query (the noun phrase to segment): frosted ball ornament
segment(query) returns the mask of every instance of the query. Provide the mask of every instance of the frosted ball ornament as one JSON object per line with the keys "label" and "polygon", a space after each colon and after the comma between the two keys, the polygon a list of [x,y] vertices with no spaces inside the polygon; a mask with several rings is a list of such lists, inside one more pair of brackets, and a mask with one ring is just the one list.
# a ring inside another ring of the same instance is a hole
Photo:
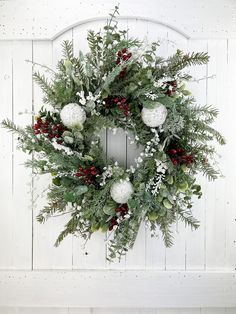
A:
{"label": "frosted ball ornament", "polygon": [[154,108],[143,108],[141,112],[141,116],[144,123],[145,124],[150,127],[154,128],[159,126],[163,124],[165,122],[167,115],[167,110],[165,106],[160,103],[157,102]]}
{"label": "frosted ball ornament", "polygon": [[121,180],[116,182],[111,186],[111,188],[110,193],[111,197],[116,203],[121,204],[127,203],[128,200],[131,196],[134,190],[133,191],[133,186],[129,181],[125,180]]}
{"label": "frosted ball ornament", "polygon": [[86,119],[86,114],[83,108],[79,105],[75,103],[70,103],[66,105],[65,105],[61,111],[60,115],[62,122],[66,127],[71,128],[81,127],[85,121]]}

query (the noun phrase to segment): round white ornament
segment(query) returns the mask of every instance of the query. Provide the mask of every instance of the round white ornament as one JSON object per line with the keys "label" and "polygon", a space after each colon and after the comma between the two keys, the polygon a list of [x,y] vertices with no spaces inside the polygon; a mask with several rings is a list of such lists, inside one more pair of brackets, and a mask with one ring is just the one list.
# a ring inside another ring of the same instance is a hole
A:
{"label": "round white ornament", "polygon": [[145,124],[148,126],[153,128],[161,125],[165,122],[167,115],[167,110],[165,106],[160,103],[157,102],[154,108],[148,109],[150,108],[143,108],[141,112],[141,116],[144,123]]}
{"label": "round white ornament", "polygon": [[65,105],[61,111],[60,115],[62,122],[66,127],[71,128],[81,127],[81,125],[85,122],[86,118],[86,114],[83,108],[79,105],[75,103],[70,103],[66,105]]}
{"label": "round white ornament", "polygon": [[121,180],[116,182],[111,186],[110,194],[113,200],[117,203],[122,204],[127,203],[128,200],[131,196],[134,190],[133,191],[133,186],[129,181],[125,180]]}

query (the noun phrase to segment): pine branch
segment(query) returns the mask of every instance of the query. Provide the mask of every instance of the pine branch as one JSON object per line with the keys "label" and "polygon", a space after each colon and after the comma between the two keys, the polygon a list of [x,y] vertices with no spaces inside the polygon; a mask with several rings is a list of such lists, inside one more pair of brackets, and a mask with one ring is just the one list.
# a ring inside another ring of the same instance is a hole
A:
{"label": "pine branch", "polygon": [[66,239],[64,238],[70,234],[74,234],[77,230],[78,226],[78,218],[75,216],[73,216],[66,225],[65,228],[60,234],[57,239],[55,243],[55,246],[58,247],[62,240]]}
{"label": "pine branch", "polygon": [[180,208],[178,208],[178,211],[177,211],[182,221],[185,222],[185,225],[189,226],[193,229],[197,229],[200,225],[200,222],[191,215],[193,214],[189,211],[183,210]]}
{"label": "pine branch", "polygon": [[13,133],[16,133],[23,136],[27,136],[27,135],[24,129],[23,129],[18,126],[12,121],[9,119],[4,119],[1,124],[3,128],[4,128]]}
{"label": "pine branch", "polygon": [[89,80],[86,72],[85,71],[84,65],[83,65],[79,59],[77,59],[76,64],[76,75],[77,75],[79,79],[86,88],[88,91],[89,89]]}
{"label": "pine branch", "polygon": [[191,109],[193,113],[202,114],[204,114],[204,116],[209,117],[215,117],[213,118],[217,117],[218,113],[219,113],[218,109],[211,107],[213,106],[208,105],[204,105],[198,106],[200,105],[193,105]]}
{"label": "pine branch", "polygon": [[182,61],[182,65],[183,67],[190,66],[206,64],[209,62],[209,57],[207,53],[203,52],[199,52],[195,53],[193,52],[190,54],[184,55]]}
{"label": "pine branch", "polygon": [[173,244],[173,238],[172,231],[171,231],[169,226],[166,222],[166,225],[165,223],[161,223],[160,226],[160,230],[162,233],[163,240],[166,247],[171,247]]}
{"label": "pine branch", "polygon": [[73,61],[74,56],[73,47],[73,42],[68,40],[64,40],[62,44],[62,49],[63,47],[62,53],[63,57],[68,60]]}
{"label": "pine branch", "polygon": [[55,94],[53,89],[51,85],[48,81],[48,80],[45,76],[45,75],[38,73],[40,72],[36,72],[33,74],[33,78],[38,85],[39,85],[42,90],[47,96],[48,97],[47,101],[50,102],[50,100],[54,95]]}
{"label": "pine branch", "polygon": [[215,170],[208,162],[204,162],[198,167],[200,167],[200,171],[206,176],[209,181],[212,181],[218,178],[219,174],[217,170]]}
{"label": "pine branch", "polygon": [[226,143],[224,138],[218,131],[211,127],[209,125],[202,121],[197,121],[197,127],[196,132],[199,131],[203,134],[201,135],[206,135],[207,137],[207,133],[211,135],[214,139],[215,138],[220,145],[224,145]]}

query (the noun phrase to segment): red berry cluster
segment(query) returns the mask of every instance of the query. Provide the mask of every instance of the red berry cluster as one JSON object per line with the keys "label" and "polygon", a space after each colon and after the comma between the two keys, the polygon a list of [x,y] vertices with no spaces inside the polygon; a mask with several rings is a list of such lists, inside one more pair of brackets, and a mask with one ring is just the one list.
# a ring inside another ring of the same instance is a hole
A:
{"label": "red berry cluster", "polygon": [[127,61],[131,58],[132,54],[130,51],[129,53],[125,47],[124,49],[123,49],[120,51],[118,51],[117,56],[116,64],[119,65],[121,62],[121,60],[126,61]]}
{"label": "red berry cluster", "polygon": [[169,149],[168,152],[167,152],[170,157],[171,160],[174,165],[185,164],[189,165],[193,163],[193,155],[189,154],[186,154],[185,150],[183,148],[177,147],[175,148]]}
{"label": "red berry cluster", "polygon": [[65,130],[62,124],[53,124],[50,120],[46,119],[44,123],[41,118],[37,118],[36,122],[34,125],[34,135],[43,134],[50,139],[56,138],[57,139],[57,143],[60,144],[63,142],[62,137],[62,135]]}
{"label": "red berry cluster", "polygon": [[[127,49],[125,48],[120,51],[118,51],[117,56],[116,64],[119,65],[123,59],[123,61],[127,61],[132,57],[132,53],[127,51]],[[119,77],[123,78],[125,75],[127,70],[126,66],[125,68],[123,68],[119,75]]]}
{"label": "red berry cluster", "polygon": [[128,106],[126,98],[122,97],[117,97],[119,98],[114,98],[113,101],[124,114],[127,118],[129,114],[129,104]]}
{"label": "red berry cluster", "polygon": [[109,230],[111,231],[114,227],[114,226],[118,225],[117,218],[118,220],[118,217],[124,218],[124,217],[128,212],[128,206],[127,204],[123,204],[121,205],[115,209],[115,210],[117,214],[117,216],[112,217],[111,221],[110,222]]}
{"label": "red berry cluster", "polygon": [[[174,81],[170,81],[166,82],[167,86],[167,90],[165,94],[169,96],[171,96],[176,92],[177,88],[177,83],[175,79]],[[170,89],[168,88],[171,87]]]}
{"label": "red berry cluster", "polygon": [[86,168],[80,167],[79,166],[79,171],[74,175],[81,178],[82,178],[85,183],[90,184],[94,184],[96,179],[96,174],[97,176],[98,172],[96,168],[97,167],[91,166]]}
{"label": "red berry cluster", "polygon": [[118,106],[118,107],[123,113],[127,118],[129,115],[129,105],[127,103],[127,99],[124,97],[116,97],[114,98],[108,98],[105,100],[106,104],[106,105],[109,109],[110,106],[111,108],[115,105]]}

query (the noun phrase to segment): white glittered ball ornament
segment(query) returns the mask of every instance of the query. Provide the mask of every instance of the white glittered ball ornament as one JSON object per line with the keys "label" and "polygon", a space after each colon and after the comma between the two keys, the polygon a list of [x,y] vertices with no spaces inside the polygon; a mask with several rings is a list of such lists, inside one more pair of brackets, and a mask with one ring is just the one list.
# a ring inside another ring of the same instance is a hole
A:
{"label": "white glittered ball ornament", "polygon": [[62,122],[66,127],[71,128],[81,127],[85,121],[86,119],[86,114],[83,108],[79,105],[75,103],[70,103],[66,105],[65,105],[61,111],[60,115]]}
{"label": "white glittered ball ornament", "polygon": [[141,112],[141,116],[144,123],[145,124],[150,127],[154,128],[159,126],[163,124],[165,122],[167,115],[167,110],[165,106],[160,103],[157,102],[154,108],[143,108]]}
{"label": "white glittered ball ornament", "polygon": [[116,182],[111,186],[110,194],[113,200],[117,203],[122,204],[127,203],[128,200],[131,196],[134,190],[133,191],[133,186],[129,181],[125,180],[121,180]]}

